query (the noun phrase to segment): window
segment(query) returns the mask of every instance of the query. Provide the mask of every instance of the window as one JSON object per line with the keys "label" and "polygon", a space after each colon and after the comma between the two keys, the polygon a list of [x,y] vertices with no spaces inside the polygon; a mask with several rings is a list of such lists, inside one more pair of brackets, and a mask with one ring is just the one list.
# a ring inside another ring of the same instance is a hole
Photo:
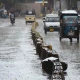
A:
{"label": "window", "polygon": [[44,20],[46,21],[51,22],[59,22],[59,18],[57,17],[48,17]]}
{"label": "window", "polygon": [[66,23],[77,23],[78,21],[78,17],[76,16],[64,16],[63,18],[63,22]]}

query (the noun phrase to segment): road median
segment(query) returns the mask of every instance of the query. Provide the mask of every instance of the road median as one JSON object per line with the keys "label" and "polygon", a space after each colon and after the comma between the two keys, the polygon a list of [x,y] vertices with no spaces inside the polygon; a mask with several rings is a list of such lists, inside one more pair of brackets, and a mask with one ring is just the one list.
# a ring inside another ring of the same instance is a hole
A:
{"label": "road median", "polygon": [[[57,73],[58,71],[58,73],[61,77],[62,79],[60,80],[65,80],[64,73],[65,70],[66,72],[68,65],[64,62],[62,62],[60,61],[58,53],[54,50],[52,49],[52,45],[46,45],[43,39],[43,37],[39,34],[40,33],[36,31],[36,29],[38,26],[38,22],[34,22],[32,25],[31,31],[32,37],[33,42],[36,48],[36,54],[40,56],[39,57],[41,60],[42,65],[42,69],[46,71],[47,73],[51,75],[51,77],[54,77],[53,73],[54,74],[55,71],[55,73],[58,77]],[[53,65],[51,68],[50,63],[52,65]],[[45,60],[48,59],[47,61]],[[50,64],[48,64],[49,62]],[[54,66],[54,70],[53,69]],[[54,59],[55,58],[57,59]]]}

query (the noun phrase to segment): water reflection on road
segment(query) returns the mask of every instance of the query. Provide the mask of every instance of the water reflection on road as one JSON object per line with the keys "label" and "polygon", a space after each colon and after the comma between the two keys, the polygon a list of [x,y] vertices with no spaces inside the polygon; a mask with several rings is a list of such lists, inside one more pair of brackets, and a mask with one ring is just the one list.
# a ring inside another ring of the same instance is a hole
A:
{"label": "water reflection on road", "polygon": [[43,24],[42,20],[38,20],[39,24],[39,26],[36,30],[41,34],[42,37],[43,35],[43,38],[46,44],[51,44],[54,50],[56,50],[59,55],[61,61],[65,61],[68,65],[68,68],[66,72],[67,72],[66,79],[64,80],[71,80],[75,79],[80,80],[80,43],[78,44],[76,39],[73,39],[73,40],[72,44],[71,44],[69,39],[65,38],[66,39],[62,39],[61,43],[59,40],[59,33],[57,32],[48,32],[46,36],[43,29]]}
{"label": "water reflection on road", "polygon": [[31,38],[31,24],[26,25],[25,23],[25,19],[23,18],[19,18],[21,19],[16,19],[16,23],[12,26],[10,22],[9,23],[9,19],[5,19],[3,23],[1,23],[0,28],[0,80],[47,80],[47,76],[45,75],[43,75],[41,67],[41,61],[40,61],[38,56],[34,54],[36,54],[35,48],[33,44],[33,42]]}

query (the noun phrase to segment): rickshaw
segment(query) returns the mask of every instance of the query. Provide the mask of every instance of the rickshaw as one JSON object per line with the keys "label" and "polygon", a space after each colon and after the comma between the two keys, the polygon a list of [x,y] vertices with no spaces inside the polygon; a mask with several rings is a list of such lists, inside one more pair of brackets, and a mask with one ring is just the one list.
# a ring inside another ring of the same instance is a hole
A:
{"label": "rickshaw", "polygon": [[25,18],[26,24],[28,23],[32,23],[36,21],[35,11],[33,10],[26,10],[25,14]]}
{"label": "rickshaw", "polygon": [[7,18],[8,14],[7,16],[7,10],[5,9],[1,9],[0,12],[0,17],[5,18]]}
{"label": "rickshaw", "polygon": [[79,43],[79,30],[78,17],[78,13],[74,10],[63,10],[65,11],[60,11],[60,37],[59,35],[60,42],[62,38],[69,38],[70,40],[70,42],[72,42],[72,38],[77,38],[77,42]]}

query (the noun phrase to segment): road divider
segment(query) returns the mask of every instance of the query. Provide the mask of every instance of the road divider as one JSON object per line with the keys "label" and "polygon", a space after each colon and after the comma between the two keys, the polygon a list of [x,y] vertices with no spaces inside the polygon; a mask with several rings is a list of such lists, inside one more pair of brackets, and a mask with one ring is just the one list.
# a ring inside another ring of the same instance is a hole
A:
{"label": "road divider", "polygon": [[[58,75],[59,75],[61,79],[59,80],[65,80],[64,73],[65,69],[66,71],[68,66],[67,63],[63,62],[60,61],[58,53],[54,50],[52,49],[52,45],[47,45],[45,44],[43,39],[41,35],[36,31],[37,25],[38,27],[38,22],[34,22],[32,25],[31,31],[32,37],[33,42],[36,48],[36,54],[40,56],[39,57],[41,60],[42,65],[42,69],[43,69],[48,73],[50,73],[52,80],[54,79],[52,78],[57,79],[58,77]],[[54,72],[57,76],[57,77],[54,78],[54,74],[53,76]],[[53,59],[56,58],[55,60]],[[54,67],[54,71],[53,69]]]}

